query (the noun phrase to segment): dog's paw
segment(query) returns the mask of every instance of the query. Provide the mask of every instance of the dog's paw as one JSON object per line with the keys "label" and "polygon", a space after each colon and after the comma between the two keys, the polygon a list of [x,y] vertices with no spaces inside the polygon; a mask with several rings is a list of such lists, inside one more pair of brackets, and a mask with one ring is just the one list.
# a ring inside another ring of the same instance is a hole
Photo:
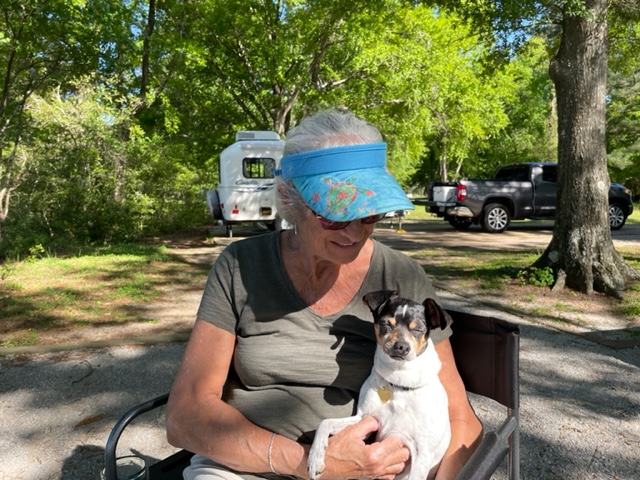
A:
{"label": "dog's paw", "polygon": [[308,469],[310,480],[314,480],[322,475],[325,469],[324,456],[325,458],[326,445],[323,445],[324,442],[316,440],[313,445],[309,453],[308,460]]}
{"label": "dog's paw", "polygon": [[324,471],[325,467],[324,463],[323,463],[319,465],[313,465],[309,464],[308,468],[309,476],[310,480],[315,480],[321,476]]}

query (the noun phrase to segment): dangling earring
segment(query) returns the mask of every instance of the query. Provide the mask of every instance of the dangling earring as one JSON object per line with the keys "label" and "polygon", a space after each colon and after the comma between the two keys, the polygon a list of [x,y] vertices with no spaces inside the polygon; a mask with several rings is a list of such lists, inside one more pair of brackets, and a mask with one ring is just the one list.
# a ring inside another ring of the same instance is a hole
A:
{"label": "dangling earring", "polygon": [[298,232],[297,229],[297,224],[294,224],[293,227],[294,234],[296,237]]}

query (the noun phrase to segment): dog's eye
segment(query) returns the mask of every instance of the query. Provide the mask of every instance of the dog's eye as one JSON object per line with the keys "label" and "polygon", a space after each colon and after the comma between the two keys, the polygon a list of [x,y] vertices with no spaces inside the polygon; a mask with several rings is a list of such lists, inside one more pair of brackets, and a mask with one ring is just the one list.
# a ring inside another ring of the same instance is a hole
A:
{"label": "dog's eye", "polygon": [[391,330],[392,328],[390,322],[389,322],[385,320],[381,320],[379,323],[379,327],[382,332],[387,332]]}
{"label": "dog's eye", "polygon": [[426,329],[423,325],[415,325],[410,328],[411,333],[420,335],[425,333]]}

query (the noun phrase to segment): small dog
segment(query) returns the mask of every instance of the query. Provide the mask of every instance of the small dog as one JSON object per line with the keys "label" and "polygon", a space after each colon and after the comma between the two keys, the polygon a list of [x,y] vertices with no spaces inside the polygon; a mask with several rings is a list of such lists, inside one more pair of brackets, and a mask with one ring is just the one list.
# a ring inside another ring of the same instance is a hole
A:
{"label": "small dog", "polygon": [[399,297],[397,291],[381,291],[366,294],[363,299],[373,313],[377,344],[372,372],[361,388],[356,416],[340,419],[326,419],[319,424],[308,460],[308,471],[312,480],[320,476],[325,469],[324,458],[330,436],[361,420],[364,415],[374,416],[379,422],[380,427],[375,438],[379,441],[391,435],[401,439],[411,452],[411,463],[409,471],[404,472],[395,478],[413,480],[424,480],[434,475],[449,444],[451,436],[446,392],[438,377],[441,364],[429,335],[431,330],[437,328],[445,329],[452,319],[433,299],[428,298],[421,304]]}

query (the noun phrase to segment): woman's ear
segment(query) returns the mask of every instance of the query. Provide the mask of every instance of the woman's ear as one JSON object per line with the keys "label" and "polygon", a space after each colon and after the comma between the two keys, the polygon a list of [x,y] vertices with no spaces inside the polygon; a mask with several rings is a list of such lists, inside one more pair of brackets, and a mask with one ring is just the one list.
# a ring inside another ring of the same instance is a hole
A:
{"label": "woman's ear", "polygon": [[287,188],[282,184],[284,183],[278,183],[277,186],[277,190],[280,197],[284,199],[288,198],[287,193]]}

